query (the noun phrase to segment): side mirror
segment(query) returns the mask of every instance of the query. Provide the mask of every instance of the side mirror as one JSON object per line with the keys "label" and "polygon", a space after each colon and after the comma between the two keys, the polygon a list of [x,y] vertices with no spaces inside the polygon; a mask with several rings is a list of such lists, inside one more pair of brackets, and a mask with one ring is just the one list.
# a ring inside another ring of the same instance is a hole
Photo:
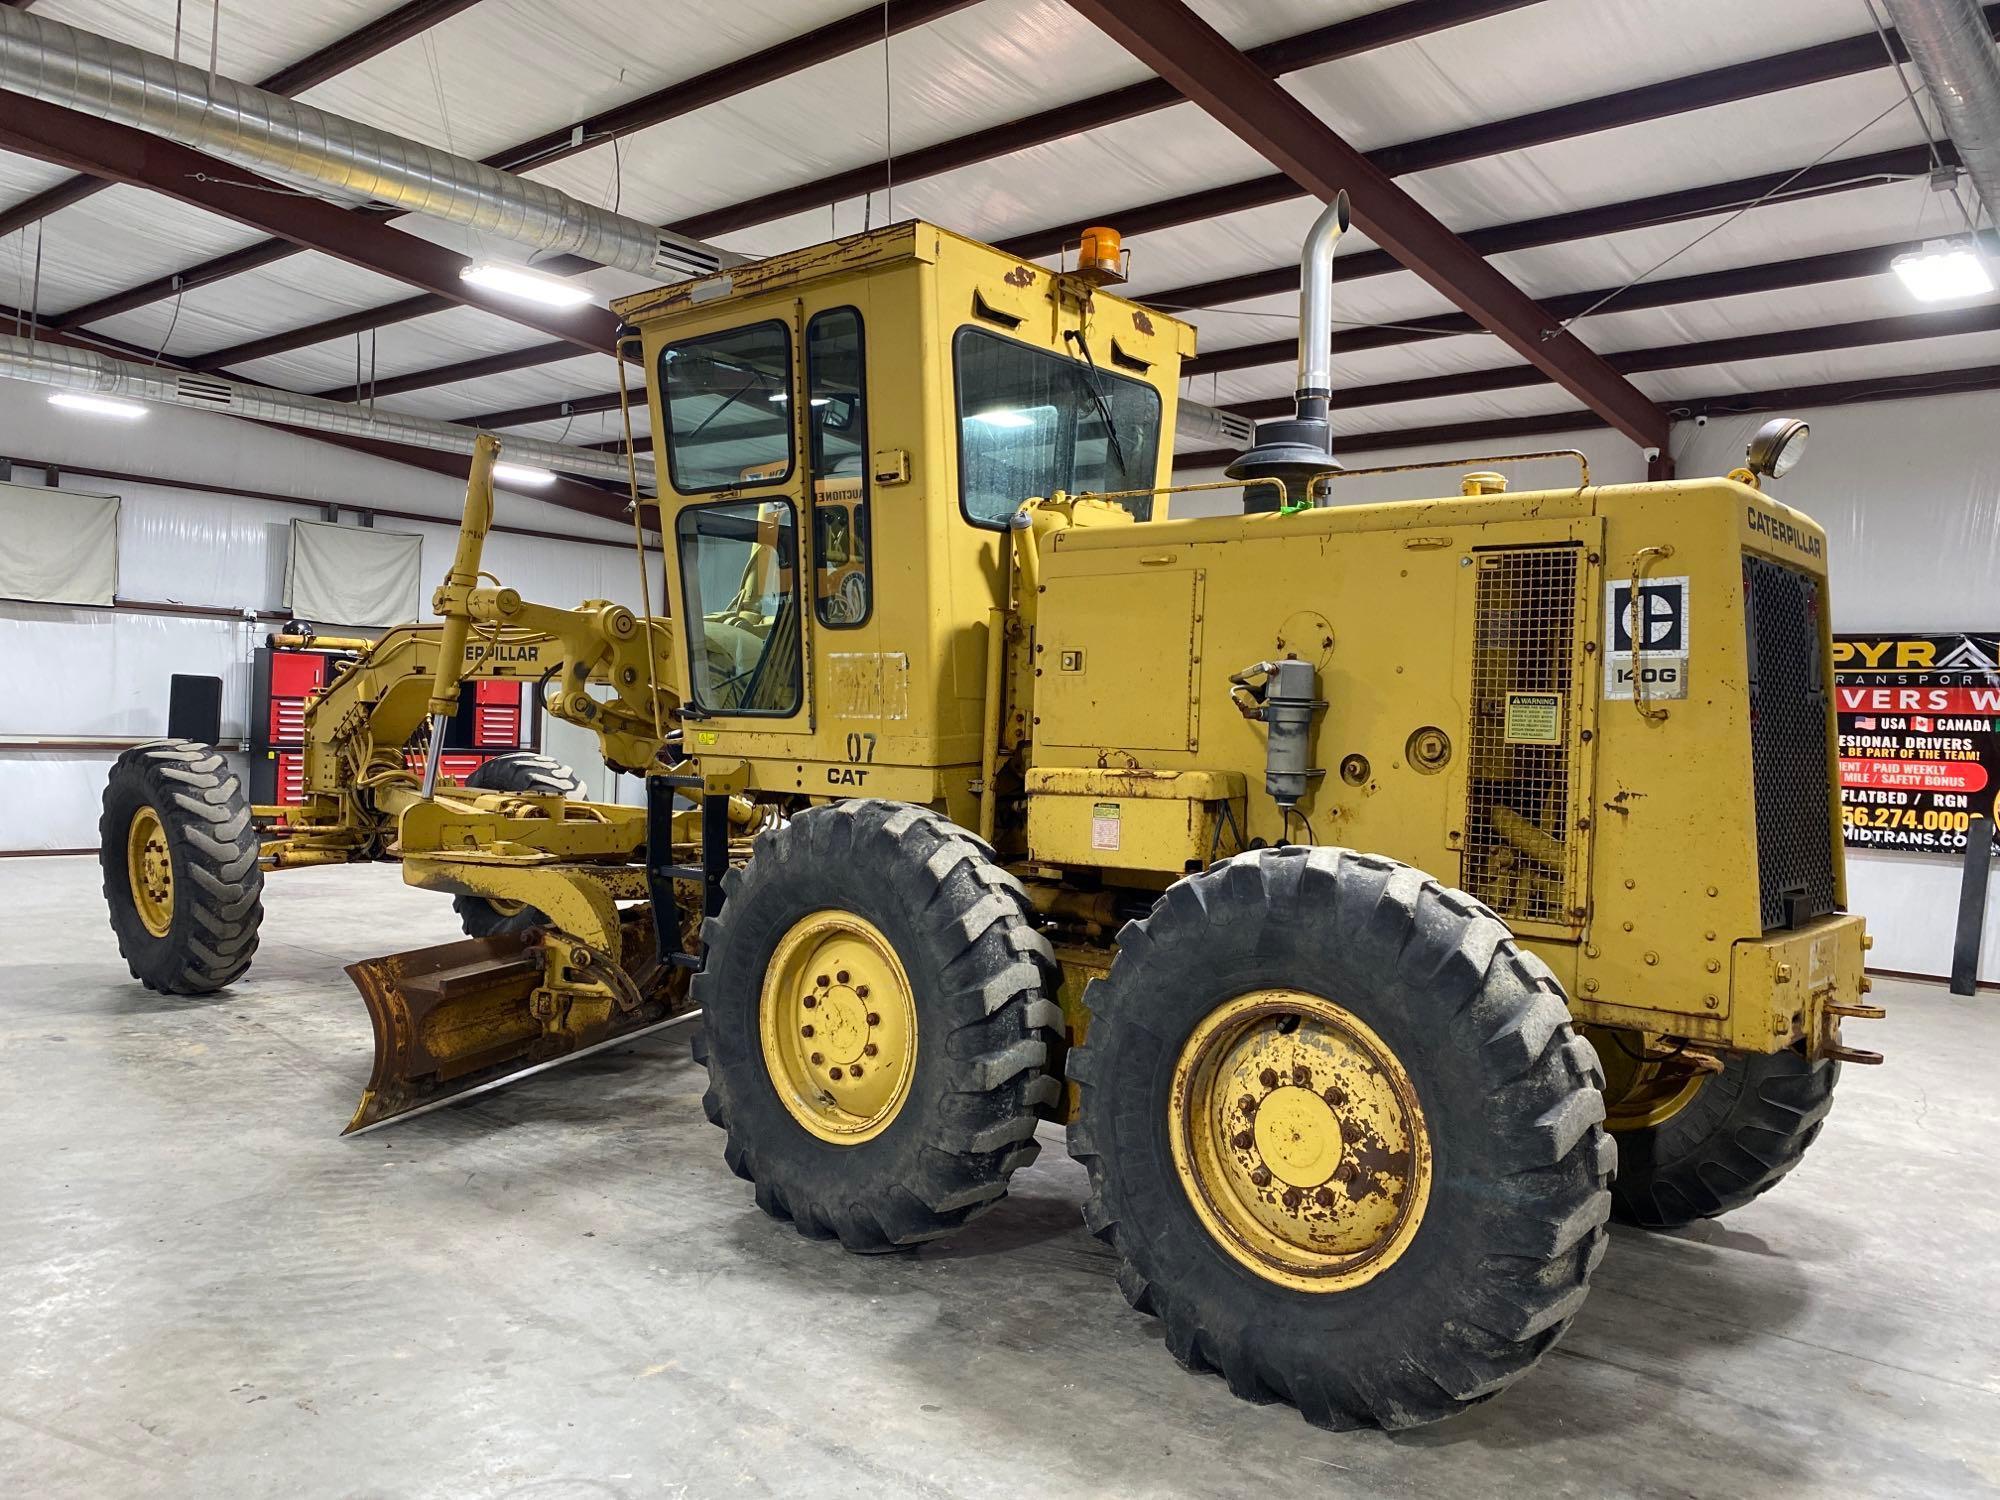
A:
{"label": "side mirror", "polygon": [[826,404],[820,408],[820,420],[827,429],[835,431],[847,431],[853,424],[858,404],[853,395],[837,395],[826,398]]}

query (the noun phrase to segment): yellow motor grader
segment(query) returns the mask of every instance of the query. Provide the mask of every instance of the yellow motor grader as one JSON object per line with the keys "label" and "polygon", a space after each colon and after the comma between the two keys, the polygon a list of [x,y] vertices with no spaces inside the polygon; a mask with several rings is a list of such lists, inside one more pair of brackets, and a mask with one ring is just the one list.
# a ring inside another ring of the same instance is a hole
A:
{"label": "yellow motor grader", "polygon": [[[1243,513],[1178,517],[1170,469],[1187,325],[1116,294],[1115,254],[1054,272],[924,223],[905,223],[623,299],[617,306],[646,369],[670,612],[543,608],[477,576],[492,446],[482,445],[438,625],[397,630],[349,664],[308,711],[307,813],[261,848],[233,777],[205,747],[162,743],[125,756],[105,800],[106,893],[133,972],[166,990],[234,981],[255,946],[259,867],[382,857],[503,932],[353,966],[378,1034],[363,1125],[699,1007],[706,1110],[765,1212],[861,1252],[945,1236],[995,1203],[1053,1121],[1090,1177],[1086,1222],[1117,1254],[1119,1285],[1183,1363],[1328,1426],[1421,1424],[1493,1395],[1537,1361],[1578,1311],[1612,1216],[1659,1228],[1737,1209],[1792,1170],[1822,1125],[1847,1048],[1841,1022],[1867,1015],[1863,921],[1844,911],[1823,532],[1760,488],[1798,459],[1804,428],[1776,423],[1730,477],[1512,492],[1487,458],[1434,499],[1346,506],[1327,434],[1327,280],[1306,276],[1298,406],[1230,470]],[[646,809],[594,805],[551,783],[457,788],[405,761],[468,673],[534,675],[550,712],[598,730],[608,762],[647,775]],[[1316,226],[1305,264],[1322,267],[1346,220],[1343,199]]]}

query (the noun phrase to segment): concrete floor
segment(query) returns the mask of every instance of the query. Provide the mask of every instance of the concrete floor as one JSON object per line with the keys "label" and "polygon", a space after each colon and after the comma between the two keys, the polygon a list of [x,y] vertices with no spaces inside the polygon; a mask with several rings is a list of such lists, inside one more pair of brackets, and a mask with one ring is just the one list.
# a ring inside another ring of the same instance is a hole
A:
{"label": "concrete floor", "polygon": [[665,1032],[499,1094],[353,1141],[336,1138],[370,1065],[369,1029],[341,962],[455,936],[449,907],[378,867],[298,872],[272,880],[263,948],[248,983],[207,1001],[157,998],[127,980],[102,914],[94,860],[0,860],[0,1494],[31,1496],[376,1497],[1057,1496],[1940,1495],[2000,1494],[2000,1118],[1992,1106],[2000,1001],[1953,1001],[1937,987],[1885,982],[1890,1020],[1857,1030],[1891,1065],[1848,1071],[1823,1141],[1790,1181],[1734,1218],[1670,1237],[1618,1232],[1582,1316],[1550,1359],[1504,1395],[1456,1422],[1402,1436],[1318,1433],[1286,1408],[1238,1404],[1215,1378],[1186,1375],[1115,1291],[1110,1256],[1078,1222],[1085,1183],[1053,1132],[1009,1200],[956,1239],[905,1257],[858,1259],[766,1220],[724,1166],[683,1036]]}

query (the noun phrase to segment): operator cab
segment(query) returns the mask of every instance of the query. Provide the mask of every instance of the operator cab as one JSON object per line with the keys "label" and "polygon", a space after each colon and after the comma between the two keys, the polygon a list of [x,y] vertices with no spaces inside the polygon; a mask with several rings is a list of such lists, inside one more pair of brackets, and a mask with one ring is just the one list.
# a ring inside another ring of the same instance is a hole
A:
{"label": "operator cab", "polygon": [[660,504],[672,610],[684,621],[690,753],[743,760],[750,788],[827,795],[875,795],[958,806],[977,764],[989,611],[1003,600],[1009,522],[1029,497],[1109,491],[1136,521],[1153,516],[1152,488],[1169,482],[1178,373],[1194,342],[1189,326],[1110,294],[1088,276],[1057,272],[914,221],[637,295],[615,305],[643,339],[653,431],[661,443]]}

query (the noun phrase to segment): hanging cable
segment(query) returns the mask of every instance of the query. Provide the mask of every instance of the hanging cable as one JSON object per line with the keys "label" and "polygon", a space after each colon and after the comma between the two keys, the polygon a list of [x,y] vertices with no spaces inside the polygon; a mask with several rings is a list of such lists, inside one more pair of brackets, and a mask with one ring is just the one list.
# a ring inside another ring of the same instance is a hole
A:
{"label": "hanging cable", "polygon": [[885,223],[894,223],[893,192],[894,179],[893,172],[894,153],[893,138],[893,103],[890,49],[891,41],[890,0],[883,0],[883,60],[885,151]]}
{"label": "hanging cable", "polygon": [[1838,140],[1766,193],[1751,200],[1713,228],[1696,235],[1673,254],[1653,264],[1619,288],[1606,293],[1583,310],[1542,331],[1542,339],[1549,340],[1570,330],[1570,325],[1583,320],[1610,302],[1615,302],[1655,272],[1673,264],[1699,244],[1719,234],[1751,210],[1769,202],[1849,142],[1875,128],[1903,106],[1896,101],[1874,118]]}
{"label": "hanging cable", "polygon": [[628,480],[628,490],[633,523],[635,551],[637,555],[645,634],[646,684],[656,738],[664,746],[666,737],[659,697],[656,666],[657,654],[650,586],[650,561],[644,538],[642,503],[639,490],[629,394],[624,371],[626,340],[620,340],[616,346],[616,376]]}

